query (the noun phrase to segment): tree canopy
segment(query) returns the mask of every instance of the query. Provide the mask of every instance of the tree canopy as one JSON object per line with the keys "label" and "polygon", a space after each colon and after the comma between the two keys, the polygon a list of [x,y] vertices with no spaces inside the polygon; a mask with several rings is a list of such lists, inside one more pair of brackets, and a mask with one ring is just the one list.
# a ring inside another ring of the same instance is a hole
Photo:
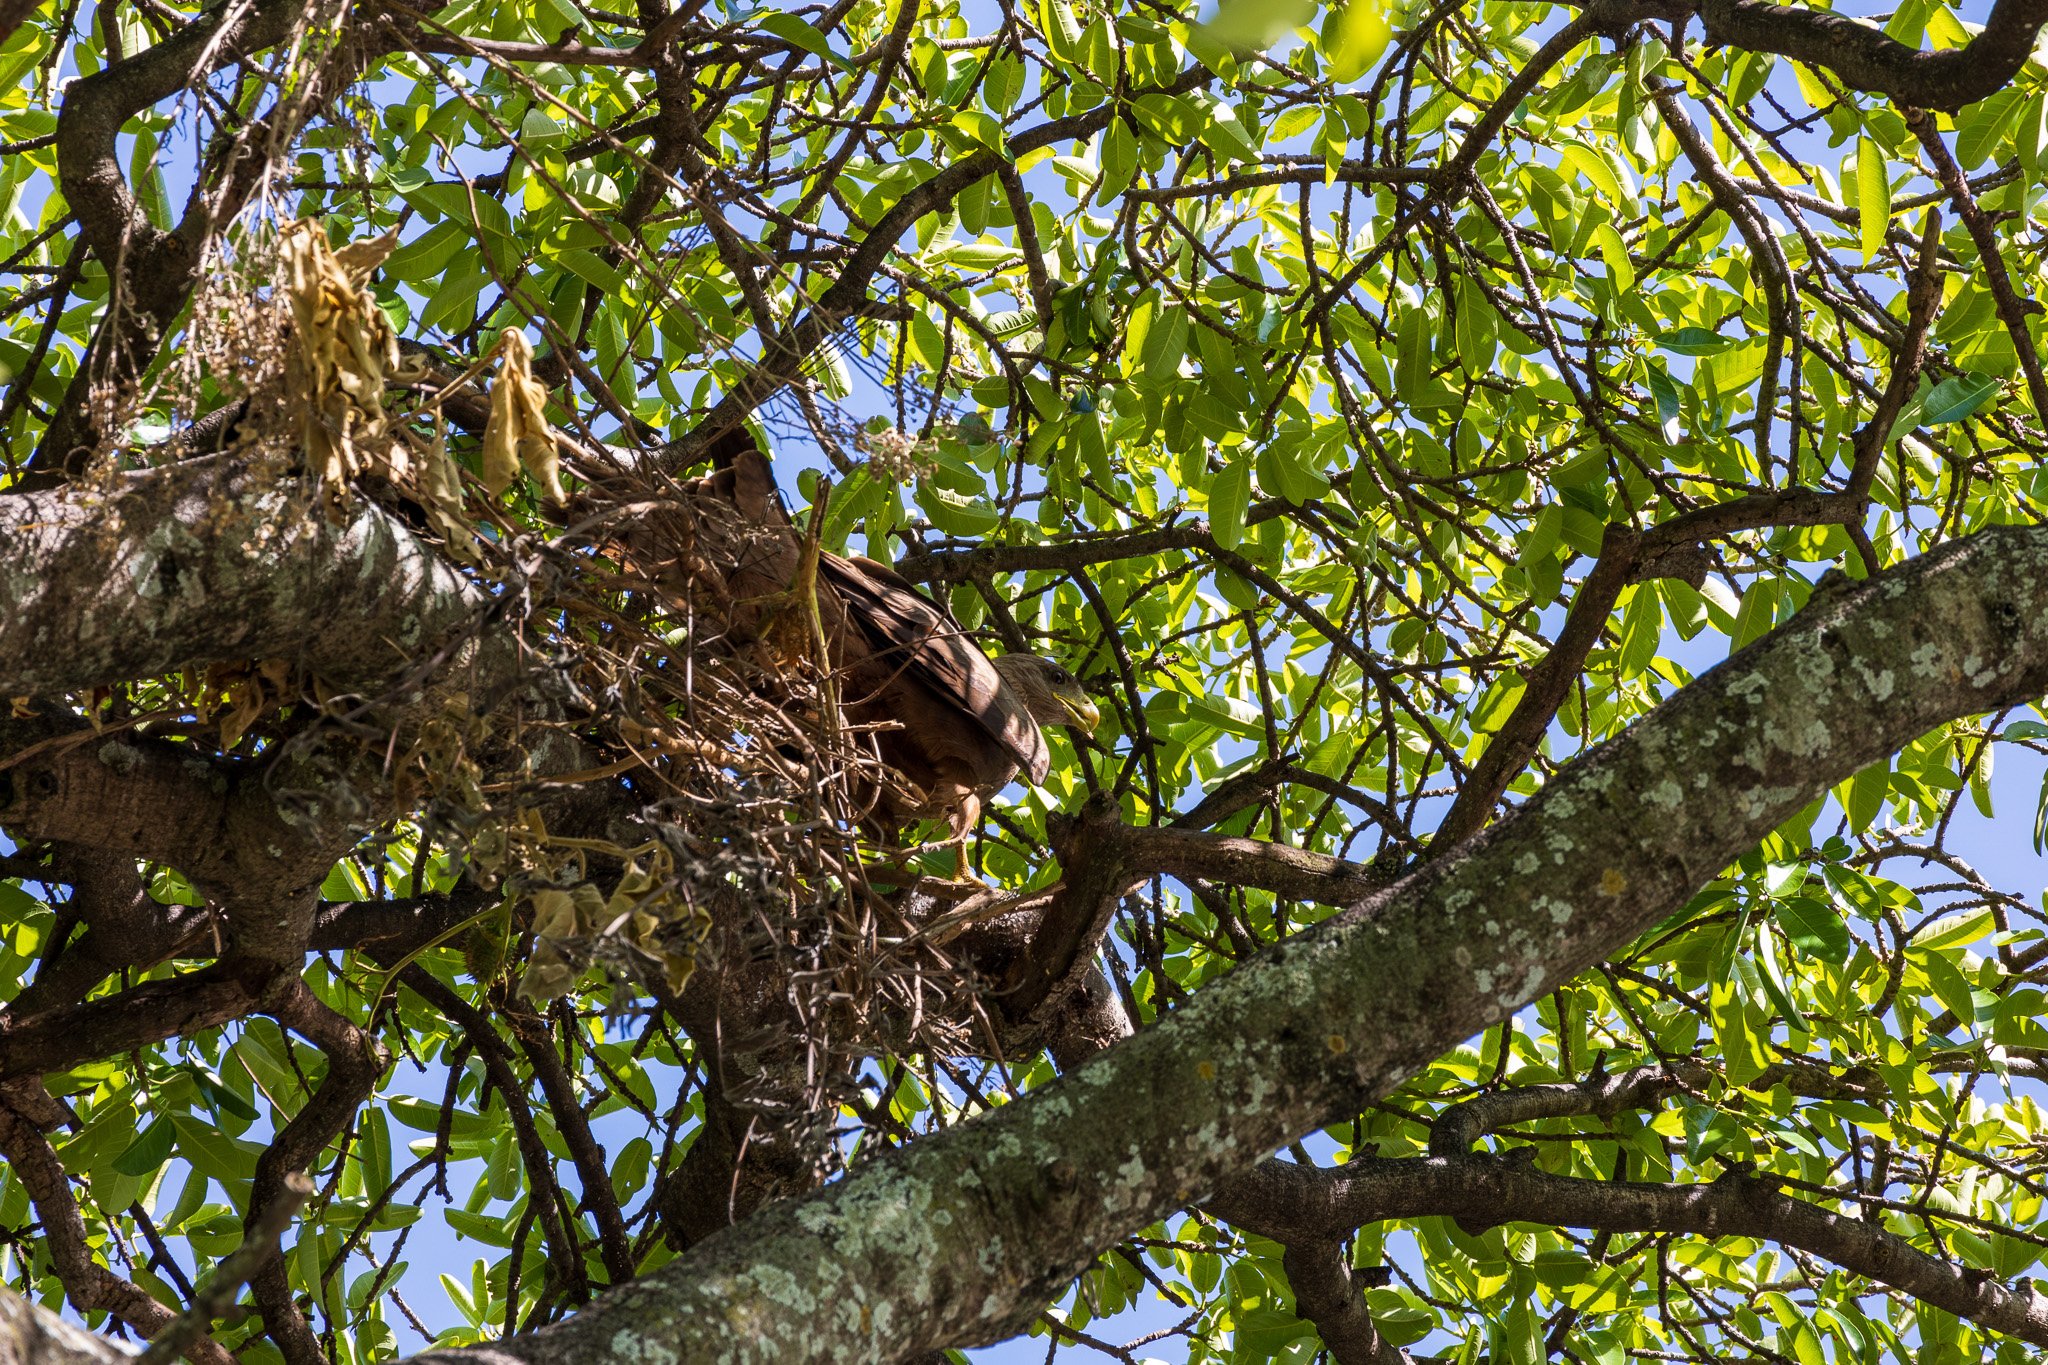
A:
{"label": "tree canopy", "polygon": [[[2048,829],[1993,769],[2048,753],[2048,381],[2042,370],[2048,3],[1907,1],[1876,17],[1766,0],[1278,0],[936,0],[403,3],[0,0],[0,1362],[115,1358],[59,1316],[206,1365],[363,1365],[370,1361],[918,1360],[1032,1331],[1053,1360],[2022,1362],[2048,1347],[2048,1304],[2026,1277],[2048,1249],[2048,903],[1959,832],[1975,811],[2014,849]],[[895,780],[829,664],[829,599],[800,573],[762,588],[730,569],[762,522],[721,504],[707,456],[739,432],[772,450],[801,550],[866,555],[936,598],[986,649],[1056,658],[1101,706],[1094,734],[1049,730],[1050,773],[989,803],[962,884],[934,826],[901,832],[873,818]]]}

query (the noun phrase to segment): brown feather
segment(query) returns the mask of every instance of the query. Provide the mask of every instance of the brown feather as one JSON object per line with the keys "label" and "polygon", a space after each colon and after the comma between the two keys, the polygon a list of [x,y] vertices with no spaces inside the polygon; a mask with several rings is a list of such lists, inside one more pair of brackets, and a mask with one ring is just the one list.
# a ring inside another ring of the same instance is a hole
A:
{"label": "brown feather", "polygon": [[882,580],[843,557],[829,553],[821,556],[821,575],[846,601],[849,619],[866,637],[871,664],[891,675],[902,672],[968,718],[1037,784],[1045,780],[1051,759],[1042,731],[987,657],[952,618],[931,601],[910,588]]}
{"label": "brown feather", "polygon": [[[1008,784],[1022,770],[1034,784],[1045,780],[1051,757],[1039,725],[990,660],[947,612],[884,564],[825,552],[820,554],[818,604],[833,667],[841,673],[840,707],[848,723],[872,729],[881,758],[921,794],[922,802],[907,804],[883,795],[879,812],[890,824],[930,815],[949,819],[957,836],[972,826],[980,799]],[[765,608],[757,604],[790,586],[800,566],[800,537],[776,490],[771,467],[749,433],[741,429],[716,437],[709,448],[716,472],[695,486],[737,514],[737,526],[726,525],[729,511],[698,517],[704,559],[725,558],[723,594],[736,636],[758,639]]]}

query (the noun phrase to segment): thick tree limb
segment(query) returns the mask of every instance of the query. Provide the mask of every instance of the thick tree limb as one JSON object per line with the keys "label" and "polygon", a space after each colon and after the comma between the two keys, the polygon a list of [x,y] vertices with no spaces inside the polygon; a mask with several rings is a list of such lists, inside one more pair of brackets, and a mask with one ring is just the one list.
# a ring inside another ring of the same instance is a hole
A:
{"label": "thick tree limb", "polygon": [[1933,109],[1952,113],[2007,86],[2025,63],[2040,30],[2048,21],[2048,0],[1997,0],[1980,33],[1963,47],[1934,51],[1911,49],[1873,26],[1846,15],[1763,0],[1702,0],[1684,9],[1701,17],[1710,43],[1785,56],[1829,71],[1853,88],[1885,95],[1902,106]]}
{"label": "thick tree limb", "polygon": [[0,1365],[131,1365],[134,1357],[111,1340],[64,1321],[58,1315],[33,1304],[6,1287],[0,1285]]}
{"label": "thick tree limb", "polygon": [[1520,1086],[1476,1097],[1445,1109],[1431,1126],[1430,1149],[1434,1155],[1462,1155],[1470,1151],[1480,1138],[1508,1125],[1549,1118],[1588,1115],[1610,1117],[1625,1109],[1653,1108],[1658,1100],[1684,1083],[1700,1084],[1706,1079],[1696,1064],[1685,1068],[1643,1067],[1612,1076],[1591,1078],[1584,1082]]}
{"label": "thick tree limb", "polygon": [[1944,721],[2028,700],[2048,688],[2048,531],[2000,528],[1963,540],[1862,584],[1821,595],[1807,611],[1690,685],[1622,736],[1572,765],[1525,807],[1450,856],[1238,969],[1167,1018],[1042,1091],[871,1164],[810,1199],[771,1207],[564,1324],[529,1337],[429,1358],[583,1364],[628,1354],[647,1365],[699,1360],[886,1360],[938,1345],[993,1340],[1019,1328],[1106,1243],[1210,1191],[1265,1152],[1387,1091],[1450,1044],[1502,1018],[1665,918],[1705,881],[1797,809],[1865,765]]}
{"label": "thick tree limb", "polygon": [[0,1079],[39,1075],[76,1065],[83,1059],[116,1055],[204,1029],[216,1027],[258,1009],[281,985],[267,966],[225,960],[173,979],[143,982],[106,998],[16,1023],[0,1016]]}
{"label": "thick tree limb", "polygon": [[1145,874],[1159,873],[1183,880],[1203,879],[1233,886],[1266,890],[1285,898],[1329,905],[1352,905],[1387,885],[1393,878],[1387,870],[1279,843],[1168,826],[1131,828],[1124,836],[1124,848],[1132,866]]}
{"label": "thick tree limb", "polygon": [[[376,695],[436,648],[477,630],[491,609],[484,595],[393,515],[366,500],[356,500],[338,525],[325,519],[313,483],[273,470],[250,470],[224,457],[209,457],[119,478],[111,492],[68,488],[0,498],[0,694],[45,696],[220,662],[270,658],[292,659],[336,689]],[[501,632],[449,662],[474,661],[472,688],[504,684],[516,656],[514,642]]]}

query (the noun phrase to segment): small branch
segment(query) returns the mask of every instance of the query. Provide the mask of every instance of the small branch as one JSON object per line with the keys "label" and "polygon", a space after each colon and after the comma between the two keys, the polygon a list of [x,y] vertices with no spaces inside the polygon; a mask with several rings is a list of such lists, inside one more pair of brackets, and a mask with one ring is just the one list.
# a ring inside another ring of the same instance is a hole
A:
{"label": "small branch", "polygon": [[1433,1155],[1452,1156],[1467,1154],[1481,1138],[1508,1125],[1548,1118],[1580,1116],[1610,1117],[1624,1110],[1655,1108],[1662,1097],[1683,1086],[1702,1084],[1706,1078],[1704,1069],[1692,1063],[1674,1067],[1648,1066],[1606,1077],[1594,1076],[1582,1082],[1522,1086],[1482,1095],[1444,1109],[1431,1126],[1430,1150]]}
{"label": "small branch", "polygon": [[198,1289],[190,1306],[152,1338],[148,1346],[136,1359],[136,1365],[166,1365],[206,1333],[208,1326],[231,1308],[243,1287],[279,1253],[282,1236],[313,1191],[312,1181],[302,1172],[293,1172],[284,1178],[282,1190],[245,1233],[243,1244],[221,1261]]}
{"label": "small branch", "polygon": [[1534,757],[1549,726],[1605,629],[1619,594],[1632,578],[1641,539],[1632,529],[1617,523],[1607,527],[1600,557],[1580,587],[1550,653],[1528,671],[1521,699],[1490,741],[1432,839],[1431,846],[1440,855],[1482,828],[1510,783]]}
{"label": "small branch", "polygon": [[[293,1177],[315,1164],[372,1093],[388,1059],[375,1038],[323,1003],[301,977],[286,975],[263,1007],[279,1024],[313,1041],[327,1060],[327,1070],[310,1099],[298,1110],[259,1157],[252,1181],[245,1241],[273,1220],[275,1205],[289,1202],[294,1210],[304,1199],[293,1194]],[[289,1365],[327,1365],[326,1354],[296,1301],[283,1259],[274,1256],[257,1262],[249,1280],[267,1332]]]}
{"label": "small branch", "polygon": [[1795,328],[1795,296],[1789,264],[1768,221],[1717,156],[1710,141],[1694,126],[1681,101],[1681,87],[1675,82],[1652,82],[1652,93],[1662,119],[1722,211],[1733,222],[1749,246],[1756,269],[1765,284],[1769,331],[1754,412],[1755,444],[1760,467],[1768,469],[1771,456],[1769,434],[1775,411],[1785,340]]}
{"label": "small branch", "polygon": [[1366,1306],[1361,1285],[1356,1282],[1341,1241],[1320,1239],[1284,1242],[1283,1268],[1295,1294],[1297,1314],[1314,1324],[1335,1365],[1411,1365],[1412,1357],[1380,1335]]}
{"label": "small branch", "polygon": [[530,1198],[542,1225],[547,1259],[563,1290],[579,1303],[588,1299],[590,1290],[575,1225],[563,1216],[567,1203],[553,1175],[555,1163],[539,1133],[526,1094],[526,1088],[511,1065],[509,1051],[487,1015],[416,964],[402,969],[399,980],[462,1029],[484,1065],[488,1081],[503,1100],[532,1189]]}
{"label": "small branch", "polygon": [[2038,421],[2048,424],[2048,381],[2026,322],[2027,314],[2040,314],[2043,306],[2036,300],[2021,298],[2013,286],[1991,218],[1977,202],[1964,175],[1941,136],[1933,118],[1924,111],[1910,111],[1906,121],[1927,154],[1936,175],[1976,246],[1981,270],[2025,374]]}
{"label": "small branch", "polygon": [[0,1285],[0,1365],[131,1365],[135,1357],[118,1343],[80,1328]]}
{"label": "small branch", "polygon": [[1340,907],[1356,904],[1394,881],[1392,871],[1278,843],[1165,825],[1127,828],[1120,839],[1128,867],[1137,876],[1162,874],[1183,880],[1201,879],[1238,887],[1264,889],[1284,898]]}
{"label": "small branch", "polygon": [[615,1194],[605,1153],[577,1099],[574,1081],[553,1047],[543,1020],[529,1014],[505,1012],[516,1042],[532,1067],[559,1135],[568,1147],[582,1188],[583,1204],[597,1223],[600,1253],[612,1285],[622,1284],[633,1277],[635,1264],[622,1213]]}
{"label": "small branch", "polygon": [[225,961],[165,980],[142,982],[119,993],[0,1030],[0,1080],[59,1071],[92,1059],[119,1055],[176,1037],[227,1023],[258,1007],[267,983],[248,974],[247,964]]}

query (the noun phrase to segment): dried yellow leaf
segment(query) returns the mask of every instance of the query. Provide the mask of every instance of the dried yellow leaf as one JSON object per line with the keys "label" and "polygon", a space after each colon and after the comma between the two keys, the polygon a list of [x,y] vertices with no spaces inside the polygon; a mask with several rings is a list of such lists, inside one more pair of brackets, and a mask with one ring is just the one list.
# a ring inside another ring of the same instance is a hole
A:
{"label": "dried yellow leaf", "polygon": [[532,900],[534,910],[533,931],[537,938],[544,940],[558,939],[573,936],[577,931],[577,917],[574,899],[567,891],[547,889],[533,893]]}
{"label": "dried yellow leaf", "polygon": [[390,247],[373,242],[356,244],[348,266],[329,247],[323,227],[313,220],[303,219],[284,225],[279,238],[279,285],[293,313],[296,345],[287,361],[287,379],[299,391],[302,448],[330,496],[338,498],[349,480],[366,469],[386,473],[392,447],[398,443],[382,401],[387,376],[399,363],[396,334],[361,280]]}
{"label": "dried yellow leaf", "polygon": [[335,251],[334,256],[340,266],[355,283],[362,284],[384,262],[398,243],[398,232],[395,227],[376,237],[348,244]]}
{"label": "dried yellow leaf", "polygon": [[522,465],[539,482],[550,501],[560,503],[565,496],[560,483],[555,435],[545,416],[547,389],[532,376],[532,347],[523,334],[507,328],[500,339],[501,368],[491,390],[489,415],[483,440],[483,469],[485,484],[494,497],[514,482]]}

